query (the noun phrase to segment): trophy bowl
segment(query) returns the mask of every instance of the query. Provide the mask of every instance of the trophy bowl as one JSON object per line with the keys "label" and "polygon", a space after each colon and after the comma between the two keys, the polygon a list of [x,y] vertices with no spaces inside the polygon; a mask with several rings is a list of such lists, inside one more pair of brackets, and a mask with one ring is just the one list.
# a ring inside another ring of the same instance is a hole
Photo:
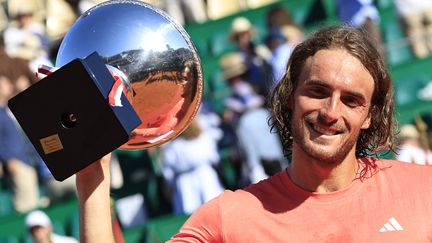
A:
{"label": "trophy bowl", "polygon": [[113,0],[96,5],[79,17],[66,34],[60,46],[55,65],[60,67],[77,58],[84,58],[94,52],[99,54],[112,75],[120,78],[124,87],[123,91],[129,102],[141,120],[141,124],[131,132],[128,142],[122,145],[119,149],[130,150],[143,149],[159,145],[174,138],[186,129],[198,111],[201,101],[203,90],[203,78],[201,64],[195,48],[189,36],[184,29],[162,10],[140,1],[128,0]]}

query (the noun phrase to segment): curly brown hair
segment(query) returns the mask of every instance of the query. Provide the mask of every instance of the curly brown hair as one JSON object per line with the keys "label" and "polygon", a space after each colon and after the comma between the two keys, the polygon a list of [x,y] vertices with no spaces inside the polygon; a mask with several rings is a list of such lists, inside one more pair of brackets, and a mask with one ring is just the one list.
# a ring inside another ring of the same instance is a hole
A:
{"label": "curly brown hair", "polygon": [[288,102],[292,97],[298,85],[299,77],[306,60],[320,50],[329,49],[341,49],[345,50],[360,61],[369,72],[373,78],[374,82],[374,90],[372,98],[371,106],[369,110],[371,117],[371,126],[367,129],[361,131],[357,140],[356,151],[356,157],[362,157],[378,155],[379,152],[385,149],[392,149],[397,124],[394,118],[394,105],[392,81],[382,57],[369,39],[366,33],[353,27],[342,25],[338,26],[327,27],[319,30],[306,40],[300,44],[294,49],[287,65],[286,73],[282,79],[276,86],[272,92],[270,99],[270,108],[272,112],[269,122],[273,129],[277,129],[280,134],[284,148],[284,152],[287,157],[291,157],[292,149],[291,122],[292,112],[289,107]]}

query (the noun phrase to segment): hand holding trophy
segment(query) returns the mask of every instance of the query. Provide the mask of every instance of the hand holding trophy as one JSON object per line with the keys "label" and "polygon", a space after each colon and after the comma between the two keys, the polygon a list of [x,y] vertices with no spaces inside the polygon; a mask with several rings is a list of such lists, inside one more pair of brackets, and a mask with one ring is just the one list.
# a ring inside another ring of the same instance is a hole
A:
{"label": "hand holding trophy", "polygon": [[99,4],[87,11],[75,22],[62,41],[56,61],[56,70],[9,101],[9,107],[34,146],[56,179],[62,181],[117,148],[129,150],[144,149],[161,144],[174,138],[184,131],[197,113],[201,101],[203,89],[203,81],[200,61],[194,46],[185,30],[162,11],[146,3],[130,0],[115,0]]}

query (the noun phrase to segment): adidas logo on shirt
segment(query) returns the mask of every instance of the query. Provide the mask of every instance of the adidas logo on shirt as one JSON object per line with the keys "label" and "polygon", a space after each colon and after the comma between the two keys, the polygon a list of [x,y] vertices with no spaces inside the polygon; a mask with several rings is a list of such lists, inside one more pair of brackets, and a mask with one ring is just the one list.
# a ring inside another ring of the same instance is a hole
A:
{"label": "adidas logo on shirt", "polygon": [[394,217],[391,217],[388,221],[388,222],[384,224],[384,226],[378,231],[381,232],[400,231],[404,230],[403,229],[403,228],[399,223]]}

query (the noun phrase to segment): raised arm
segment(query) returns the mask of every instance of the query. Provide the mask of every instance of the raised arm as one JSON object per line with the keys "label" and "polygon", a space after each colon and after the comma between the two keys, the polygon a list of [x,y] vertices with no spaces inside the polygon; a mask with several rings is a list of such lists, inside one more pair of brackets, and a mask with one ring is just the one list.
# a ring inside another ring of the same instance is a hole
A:
{"label": "raised arm", "polygon": [[87,167],[76,174],[76,182],[79,205],[80,219],[80,242],[87,243],[115,242],[112,229],[110,197],[110,162],[111,154],[108,154],[101,159],[91,164]]}

